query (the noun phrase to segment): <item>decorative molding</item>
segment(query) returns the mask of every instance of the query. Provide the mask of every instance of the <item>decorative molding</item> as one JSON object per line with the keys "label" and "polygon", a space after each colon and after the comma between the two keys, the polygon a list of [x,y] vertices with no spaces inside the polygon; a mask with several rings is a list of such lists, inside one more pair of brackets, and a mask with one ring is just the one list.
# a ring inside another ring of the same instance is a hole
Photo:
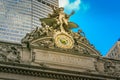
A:
{"label": "decorative molding", "polygon": [[104,75],[96,74],[87,73],[79,72],[64,70],[60,69],[61,70],[57,69],[48,68],[33,66],[21,64],[6,63],[2,63],[2,65],[0,61],[0,70],[1,72],[10,73],[18,74],[22,75],[26,75],[38,77],[51,78],[55,79],[68,80],[79,80],[83,79],[92,80],[100,80],[111,79],[115,80],[120,79],[119,77],[109,76]]}
{"label": "decorative molding", "polygon": [[0,61],[11,62],[16,62],[20,63],[21,59],[20,53],[21,55],[21,49],[20,51],[18,47],[20,46],[7,44],[3,43],[0,43]]}

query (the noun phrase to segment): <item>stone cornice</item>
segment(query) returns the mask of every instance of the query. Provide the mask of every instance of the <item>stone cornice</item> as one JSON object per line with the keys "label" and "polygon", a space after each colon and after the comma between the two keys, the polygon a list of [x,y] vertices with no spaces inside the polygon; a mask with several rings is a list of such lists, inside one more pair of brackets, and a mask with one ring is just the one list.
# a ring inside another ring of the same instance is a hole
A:
{"label": "stone cornice", "polygon": [[17,43],[9,42],[0,41],[1,44],[5,44],[10,45],[22,46],[22,44],[21,43]]}
{"label": "stone cornice", "polygon": [[91,57],[96,58],[101,57],[103,56],[91,55],[85,54],[81,54],[76,51],[77,52],[73,51],[62,50],[55,48],[57,49],[52,49],[41,47],[37,48],[39,47],[31,46],[32,49],[37,49],[50,51],[54,52],[58,52],[62,53],[75,55],[82,56]]}
{"label": "stone cornice", "polygon": [[69,80],[74,80],[87,79],[98,80],[113,79],[118,79],[118,77],[111,76],[98,74],[95,74],[83,72],[72,71],[59,69],[48,68],[37,66],[28,65],[24,64],[13,63],[5,62],[0,62],[0,71],[2,72],[11,73],[23,75],[27,75],[41,77],[52,78],[56,79]]}

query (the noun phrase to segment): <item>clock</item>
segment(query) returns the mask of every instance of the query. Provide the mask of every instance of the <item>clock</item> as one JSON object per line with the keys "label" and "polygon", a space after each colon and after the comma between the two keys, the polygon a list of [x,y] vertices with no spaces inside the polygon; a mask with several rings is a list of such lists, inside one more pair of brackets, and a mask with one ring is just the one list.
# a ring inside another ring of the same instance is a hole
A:
{"label": "clock", "polygon": [[74,45],[74,41],[72,37],[68,34],[64,33],[60,32],[62,33],[60,33],[56,35],[55,36],[54,38],[55,44],[57,47],[65,49],[72,49]]}

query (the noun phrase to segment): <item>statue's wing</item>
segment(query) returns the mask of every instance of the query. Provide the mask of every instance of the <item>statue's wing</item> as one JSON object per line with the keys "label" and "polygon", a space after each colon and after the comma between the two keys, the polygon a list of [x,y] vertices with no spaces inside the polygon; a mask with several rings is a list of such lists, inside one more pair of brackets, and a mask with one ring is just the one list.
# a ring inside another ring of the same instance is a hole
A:
{"label": "statue's wing", "polygon": [[42,22],[43,22],[47,23],[45,24],[51,26],[55,23],[57,23],[56,19],[52,18],[40,18],[41,23]]}
{"label": "statue's wing", "polygon": [[71,28],[77,28],[78,26],[78,25],[72,22],[68,22],[68,27]]}

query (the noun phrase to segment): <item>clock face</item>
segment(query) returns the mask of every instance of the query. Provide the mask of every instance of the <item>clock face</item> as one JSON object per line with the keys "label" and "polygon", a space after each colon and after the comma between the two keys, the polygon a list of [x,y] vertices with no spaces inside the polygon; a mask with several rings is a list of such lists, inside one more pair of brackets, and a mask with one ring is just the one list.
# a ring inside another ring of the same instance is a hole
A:
{"label": "clock face", "polygon": [[70,49],[73,48],[74,42],[71,36],[64,34],[59,34],[57,35],[56,35],[55,39],[55,43],[57,47],[66,49]]}

